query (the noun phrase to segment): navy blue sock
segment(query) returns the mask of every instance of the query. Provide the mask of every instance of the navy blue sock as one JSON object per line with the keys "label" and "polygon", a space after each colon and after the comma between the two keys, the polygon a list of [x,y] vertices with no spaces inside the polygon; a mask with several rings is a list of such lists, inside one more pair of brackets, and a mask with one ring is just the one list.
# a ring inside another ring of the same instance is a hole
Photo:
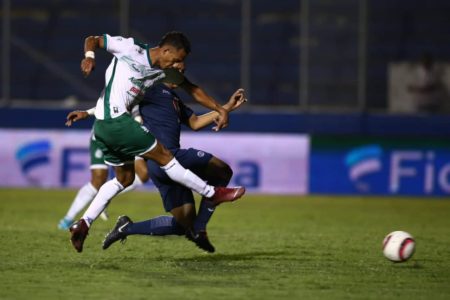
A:
{"label": "navy blue sock", "polygon": [[181,225],[177,223],[174,217],[170,216],[160,216],[144,221],[130,224],[126,229],[127,235],[139,234],[144,235],[156,235],[160,236],[169,235],[182,235],[186,232]]}
{"label": "navy blue sock", "polygon": [[209,201],[205,200],[205,198],[202,198],[198,212],[197,216],[194,223],[194,231],[197,232],[201,230],[206,230],[206,226],[213,214],[215,209],[214,205]]}

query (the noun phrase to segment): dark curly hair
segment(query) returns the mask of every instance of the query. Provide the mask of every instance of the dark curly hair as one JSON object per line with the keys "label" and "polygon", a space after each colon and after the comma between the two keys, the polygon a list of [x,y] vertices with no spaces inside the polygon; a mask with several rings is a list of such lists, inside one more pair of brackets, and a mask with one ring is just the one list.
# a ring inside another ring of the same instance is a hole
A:
{"label": "dark curly hair", "polygon": [[172,31],[167,33],[162,37],[162,38],[158,45],[160,47],[164,45],[169,45],[174,47],[177,49],[184,49],[186,53],[186,54],[190,54],[191,48],[190,42],[186,36],[181,32],[177,31]]}

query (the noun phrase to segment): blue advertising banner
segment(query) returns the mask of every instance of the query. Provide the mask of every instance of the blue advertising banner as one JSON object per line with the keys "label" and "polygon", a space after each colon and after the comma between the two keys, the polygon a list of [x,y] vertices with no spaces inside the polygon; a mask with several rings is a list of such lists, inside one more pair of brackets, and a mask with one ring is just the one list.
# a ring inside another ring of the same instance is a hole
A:
{"label": "blue advertising banner", "polygon": [[450,195],[450,143],[447,141],[427,139],[383,139],[335,138],[313,137],[311,141],[310,162],[310,192],[325,194],[359,194],[392,195],[441,196]]}
{"label": "blue advertising banner", "polygon": [[[182,133],[181,144],[187,148],[191,147],[208,151],[228,163],[233,170],[233,176],[231,186],[244,185],[249,193],[280,194],[308,194],[308,184],[309,137],[305,135],[281,134],[276,135],[268,134],[223,133],[219,134],[209,133],[186,133]],[[21,187],[60,188],[78,188],[90,180],[90,156],[89,145],[91,130],[50,130],[0,129],[0,140],[3,144],[0,148],[0,160],[2,164],[0,171],[0,187]],[[155,187],[149,181],[144,187],[150,189]],[[204,156],[204,151],[198,151],[197,156]]]}

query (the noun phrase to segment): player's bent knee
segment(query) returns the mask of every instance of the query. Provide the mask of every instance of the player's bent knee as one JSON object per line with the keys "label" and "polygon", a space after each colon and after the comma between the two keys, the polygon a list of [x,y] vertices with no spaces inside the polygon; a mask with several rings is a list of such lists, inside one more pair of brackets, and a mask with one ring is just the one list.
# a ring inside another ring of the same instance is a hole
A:
{"label": "player's bent knee", "polygon": [[125,188],[133,184],[134,180],[134,176],[132,177],[120,177],[122,178],[117,177],[118,182]]}
{"label": "player's bent knee", "polygon": [[233,171],[229,165],[224,162],[217,159],[213,159],[215,160],[212,160],[210,165],[208,169],[208,182],[209,182],[214,185],[219,186],[227,186],[229,183],[233,175]]}
{"label": "player's bent knee", "polygon": [[134,165],[128,166],[130,165],[125,165],[127,166],[120,167],[115,169],[116,173],[116,178],[121,185],[125,188],[129,186],[133,183],[135,178],[135,174]]}
{"label": "player's bent knee", "polygon": [[223,180],[228,184],[231,179],[233,175],[233,171],[229,165],[227,164],[226,164],[223,170]]}
{"label": "player's bent knee", "polygon": [[91,184],[98,190],[108,179],[108,170],[106,169],[93,169],[91,172]]}

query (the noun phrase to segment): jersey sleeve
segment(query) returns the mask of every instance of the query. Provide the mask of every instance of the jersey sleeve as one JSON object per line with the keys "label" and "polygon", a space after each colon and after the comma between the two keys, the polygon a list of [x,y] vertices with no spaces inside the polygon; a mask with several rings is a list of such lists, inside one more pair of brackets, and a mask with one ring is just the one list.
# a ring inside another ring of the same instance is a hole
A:
{"label": "jersey sleeve", "polygon": [[126,38],[119,36],[115,36],[113,37],[107,34],[103,34],[104,45],[106,50],[112,54],[118,57],[130,52],[133,49],[134,45],[134,39],[132,38]]}
{"label": "jersey sleeve", "polygon": [[181,123],[182,123],[189,126],[189,119],[192,115],[193,114],[193,110],[190,107],[186,106],[180,99],[179,103],[180,111],[180,119]]}

